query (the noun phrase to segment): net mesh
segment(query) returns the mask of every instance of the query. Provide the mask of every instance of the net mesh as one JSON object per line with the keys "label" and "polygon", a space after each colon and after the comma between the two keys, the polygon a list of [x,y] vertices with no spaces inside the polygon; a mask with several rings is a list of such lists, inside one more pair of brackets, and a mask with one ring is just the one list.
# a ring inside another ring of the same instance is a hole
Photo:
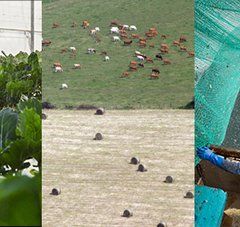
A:
{"label": "net mesh", "polygon": [[[195,50],[196,54],[195,61],[195,121],[195,147],[211,144],[220,145],[223,143],[237,96],[239,92],[240,82],[240,0],[231,0],[227,1],[223,0],[195,0]],[[194,162],[198,163],[199,161],[197,156]]]}

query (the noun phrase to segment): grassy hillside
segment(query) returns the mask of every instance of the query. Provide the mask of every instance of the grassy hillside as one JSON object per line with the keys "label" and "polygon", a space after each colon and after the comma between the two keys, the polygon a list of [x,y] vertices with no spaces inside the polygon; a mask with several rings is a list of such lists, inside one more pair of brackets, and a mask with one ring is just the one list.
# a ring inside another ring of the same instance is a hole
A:
{"label": "grassy hillside", "polygon": [[[138,108],[177,108],[186,104],[191,100],[193,95],[194,78],[193,58],[188,58],[186,52],[179,52],[177,47],[171,45],[172,41],[178,39],[182,34],[187,36],[188,40],[185,44],[189,51],[193,51],[193,2],[189,0],[95,0],[88,1],[82,0],[60,0],[56,1],[46,0],[43,5],[43,23],[44,39],[50,39],[53,44],[43,50],[43,99],[52,103],[61,108],[70,105],[76,106],[84,104],[98,106],[103,106],[109,109]],[[142,36],[151,27],[156,27],[160,35],[148,42],[155,43],[155,48],[139,48],[135,40],[132,46],[123,46],[123,43],[113,43],[109,34],[109,24],[112,19],[118,19],[124,24],[132,24],[138,27],[137,33]],[[154,64],[146,63],[144,68],[130,74],[130,78],[120,78],[121,73],[128,69],[129,62],[137,59],[133,56],[135,50],[139,50],[143,53],[153,58],[159,50],[161,42],[170,44],[170,53],[164,56],[172,61],[172,65],[163,65],[160,61],[154,60]],[[86,18],[90,23],[90,28],[100,27],[100,37],[101,41],[98,45],[89,34],[88,30],[81,27],[81,23]],[[148,76],[153,66],[160,68],[161,75],[159,80],[150,80]],[[75,59],[71,58],[69,53],[60,54],[60,50],[74,45],[77,49],[77,55]],[[51,66],[55,61],[61,61],[64,73],[53,73]],[[103,56],[98,54],[102,51],[107,51],[110,58],[109,62],[103,62]],[[90,47],[97,49],[97,55],[88,55],[85,51]],[[78,70],[72,69],[74,63],[82,64],[82,69]],[[69,89],[59,90],[62,83],[68,83]],[[52,22],[59,22],[60,28],[52,29]],[[160,34],[170,35],[166,40],[161,39]],[[70,28],[73,21],[78,23],[77,28]]]}

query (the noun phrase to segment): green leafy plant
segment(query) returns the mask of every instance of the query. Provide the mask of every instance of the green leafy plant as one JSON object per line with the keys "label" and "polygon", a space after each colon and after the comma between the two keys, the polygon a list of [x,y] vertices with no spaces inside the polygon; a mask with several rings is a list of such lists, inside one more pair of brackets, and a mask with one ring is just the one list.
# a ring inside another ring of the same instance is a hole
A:
{"label": "green leafy plant", "polygon": [[[41,132],[41,76],[40,53],[33,53],[29,56],[25,53],[19,53],[16,57],[11,55],[0,57],[0,149],[0,226],[41,226]],[[28,176],[23,176],[24,170],[29,170]],[[36,165],[31,164],[29,160],[36,160]]]}

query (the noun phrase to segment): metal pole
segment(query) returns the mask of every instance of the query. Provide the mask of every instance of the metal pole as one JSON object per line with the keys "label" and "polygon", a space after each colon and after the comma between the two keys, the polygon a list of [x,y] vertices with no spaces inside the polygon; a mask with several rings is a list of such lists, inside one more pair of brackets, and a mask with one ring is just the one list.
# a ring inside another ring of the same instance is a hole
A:
{"label": "metal pole", "polygon": [[35,47],[34,42],[34,28],[35,30],[34,23],[34,0],[31,0],[31,44],[30,48],[31,52],[34,52],[34,45]]}

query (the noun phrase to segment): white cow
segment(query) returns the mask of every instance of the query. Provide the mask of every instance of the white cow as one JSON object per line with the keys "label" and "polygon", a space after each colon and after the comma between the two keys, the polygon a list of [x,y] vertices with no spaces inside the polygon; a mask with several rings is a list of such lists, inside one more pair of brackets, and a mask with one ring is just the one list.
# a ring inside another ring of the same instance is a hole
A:
{"label": "white cow", "polygon": [[113,40],[114,42],[119,41],[120,41],[120,37],[118,36],[113,36]]}
{"label": "white cow", "polygon": [[67,89],[68,87],[68,85],[64,83],[61,85],[61,89]]}
{"label": "white cow", "polygon": [[74,47],[70,47],[69,49],[71,50],[69,51],[76,52],[76,48]]}
{"label": "white cow", "polygon": [[119,34],[119,28],[117,27],[112,27],[110,30],[111,35],[113,33]]}
{"label": "white cow", "polygon": [[138,60],[143,61],[144,61],[145,58],[142,56],[136,55],[138,56],[136,56]]}
{"label": "white cow", "polygon": [[55,73],[59,72],[63,72],[63,71],[62,67],[58,66],[56,66],[55,68],[54,66],[54,71]]}
{"label": "white cow", "polygon": [[123,25],[123,27],[121,28],[129,30],[129,25]]}
{"label": "white cow", "polygon": [[95,35],[97,31],[95,29],[91,29],[90,32],[91,35]]}
{"label": "white cow", "polygon": [[90,54],[96,53],[96,50],[93,48],[88,48],[87,53]]}
{"label": "white cow", "polygon": [[132,30],[136,31],[137,29],[138,28],[134,25],[132,25],[128,28],[131,30]]}
{"label": "white cow", "polygon": [[135,51],[135,55],[141,55],[141,52],[139,51]]}
{"label": "white cow", "polygon": [[109,56],[105,56],[104,60],[107,61],[111,60],[110,59],[110,57]]}
{"label": "white cow", "polygon": [[74,64],[74,69],[80,69],[81,67],[81,65],[79,64]]}
{"label": "white cow", "polygon": [[95,30],[98,32],[100,32],[100,28],[99,27],[95,27]]}

